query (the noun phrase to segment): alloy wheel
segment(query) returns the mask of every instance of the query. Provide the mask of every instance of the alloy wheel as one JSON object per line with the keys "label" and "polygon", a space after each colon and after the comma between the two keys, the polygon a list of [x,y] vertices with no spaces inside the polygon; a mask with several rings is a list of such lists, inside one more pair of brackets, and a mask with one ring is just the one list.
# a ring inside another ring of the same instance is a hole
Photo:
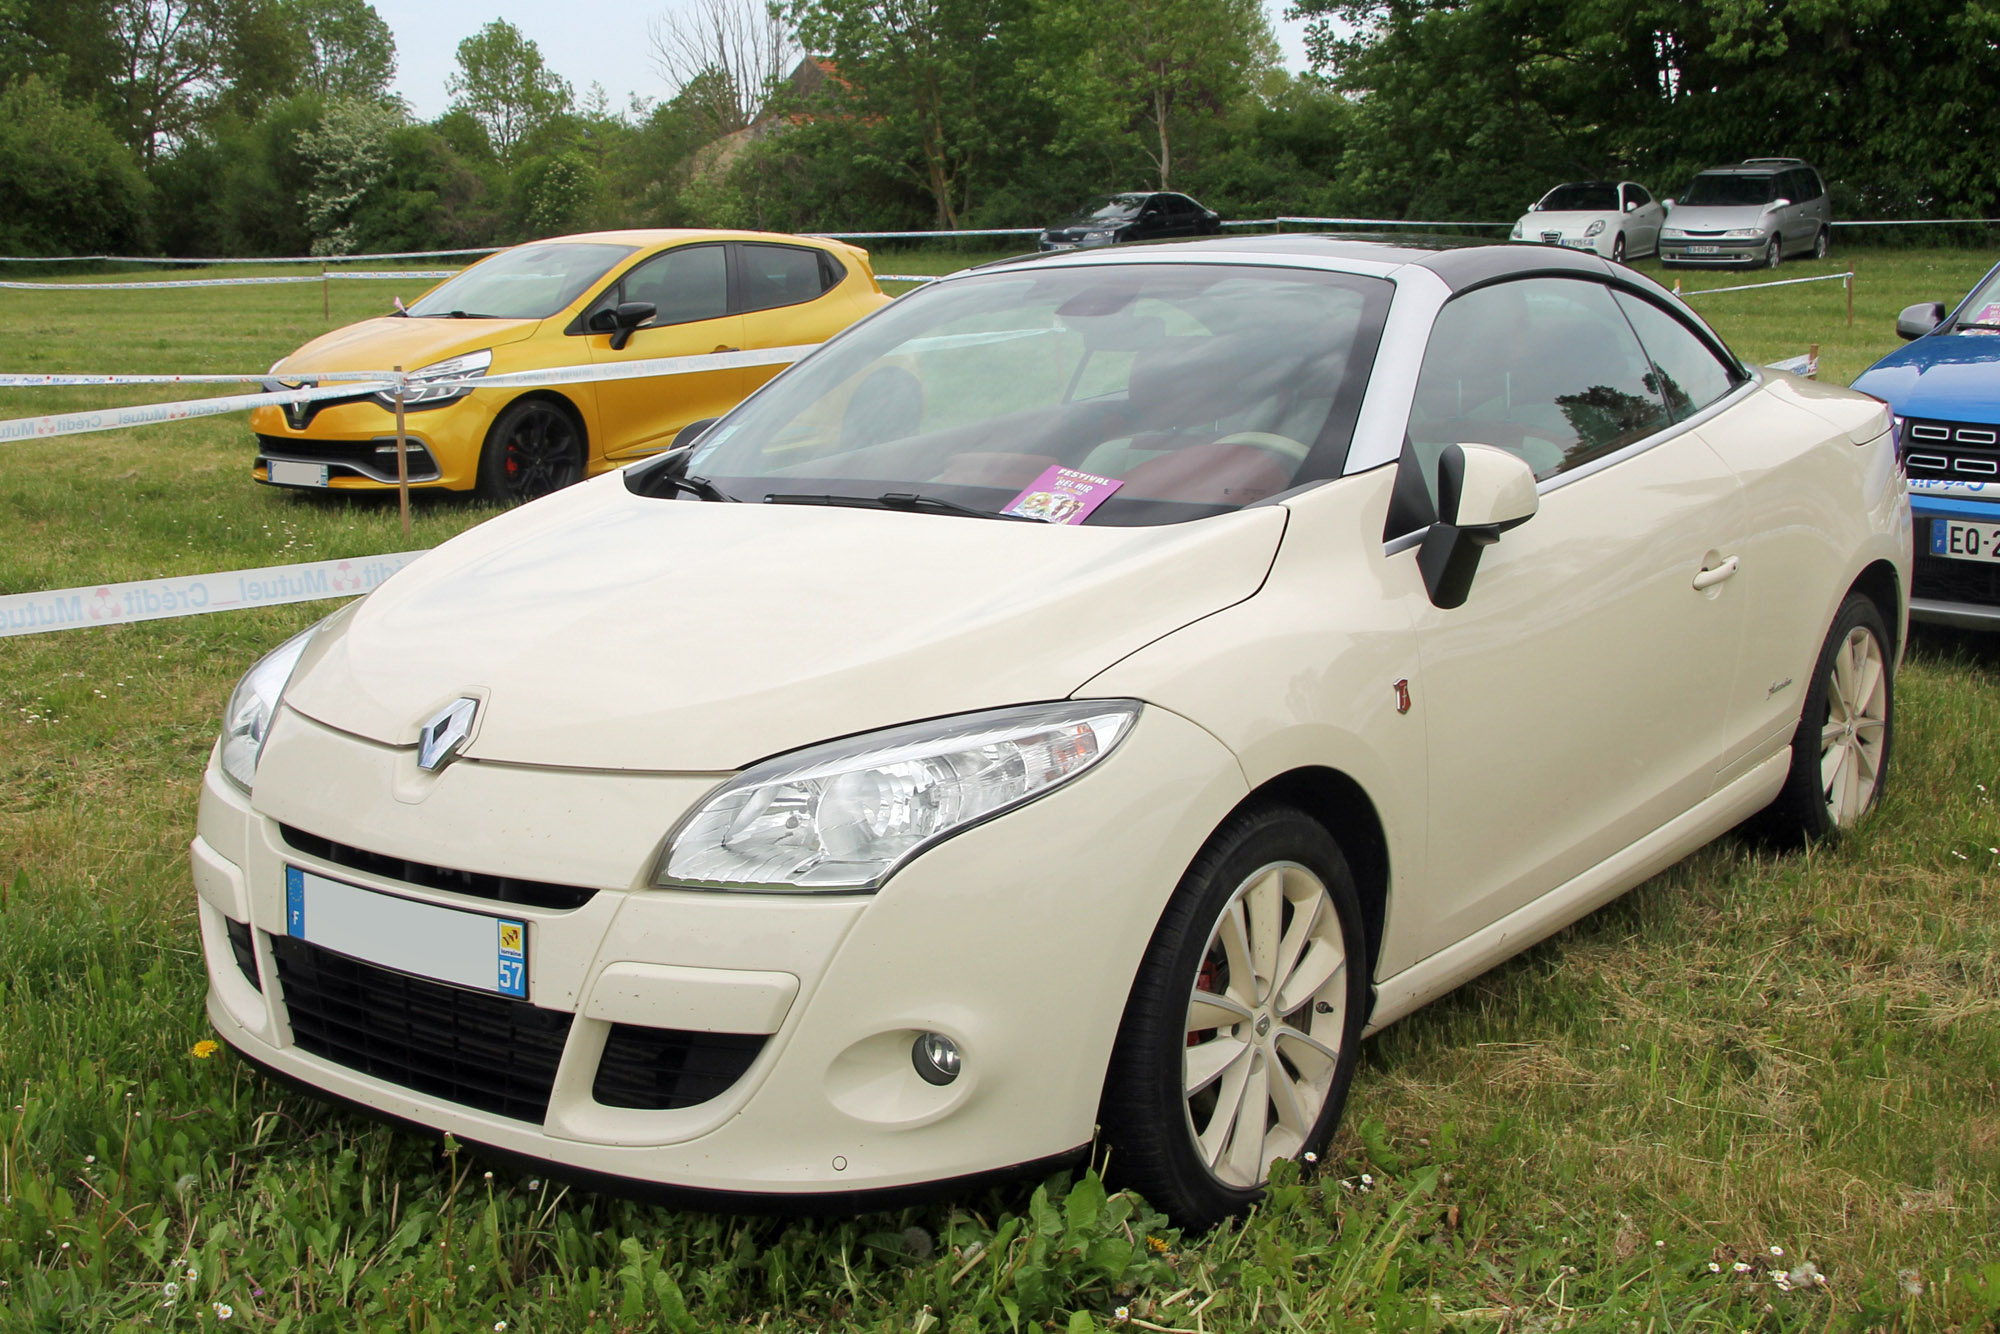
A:
{"label": "alloy wheel", "polygon": [[553,405],[537,403],[515,421],[503,444],[502,469],[508,497],[522,501],[534,499],[571,485],[582,478],[582,452],[580,434],[568,415]]}
{"label": "alloy wheel", "polygon": [[1233,892],[1212,929],[1189,995],[1182,1071],[1188,1129],[1198,1155],[1216,1179],[1241,1189],[1263,1182],[1273,1160],[1299,1155],[1322,1112],[1339,1069],[1348,995],[1348,958],[1338,914],[1325,884],[1310,869],[1293,862],[1276,862],[1255,870]]}
{"label": "alloy wheel", "polygon": [[1782,244],[1780,238],[1774,234],[1769,242],[1765,258],[1766,266],[1771,269],[1776,269],[1780,266],[1782,259]]}
{"label": "alloy wheel", "polygon": [[1821,731],[1820,785],[1831,823],[1838,828],[1849,828],[1868,810],[1881,776],[1887,728],[1889,677],[1881,644],[1866,626],[1855,626],[1835,653],[1826,689],[1826,718]]}

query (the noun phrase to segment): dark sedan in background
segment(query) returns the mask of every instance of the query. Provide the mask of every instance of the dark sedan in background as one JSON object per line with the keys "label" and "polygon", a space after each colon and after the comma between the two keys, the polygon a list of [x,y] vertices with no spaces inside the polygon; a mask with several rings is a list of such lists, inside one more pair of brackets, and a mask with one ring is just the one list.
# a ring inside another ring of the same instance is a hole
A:
{"label": "dark sedan in background", "polygon": [[1063,222],[1042,231],[1038,248],[1044,252],[1096,247],[1124,242],[1216,234],[1221,229],[1221,216],[1184,194],[1168,192],[1142,192],[1097,196]]}

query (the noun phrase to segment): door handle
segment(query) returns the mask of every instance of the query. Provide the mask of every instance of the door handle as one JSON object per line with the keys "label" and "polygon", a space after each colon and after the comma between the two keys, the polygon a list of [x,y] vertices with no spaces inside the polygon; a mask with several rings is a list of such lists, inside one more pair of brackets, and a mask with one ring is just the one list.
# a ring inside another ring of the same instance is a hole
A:
{"label": "door handle", "polygon": [[1715,586],[1732,577],[1738,570],[1740,563],[1739,557],[1733,555],[1714,566],[1701,569],[1693,578],[1693,589],[1704,590]]}
{"label": "door handle", "polygon": [[713,350],[714,354],[736,352],[741,350],[740,348],[724,345],[718,345]]}

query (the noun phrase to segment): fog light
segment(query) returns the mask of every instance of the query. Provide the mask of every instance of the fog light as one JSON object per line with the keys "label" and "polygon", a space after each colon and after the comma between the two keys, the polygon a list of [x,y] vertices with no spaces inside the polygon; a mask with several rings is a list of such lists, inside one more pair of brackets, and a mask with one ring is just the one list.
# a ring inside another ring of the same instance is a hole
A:
{"label": "fog light", "polygon": [[958,1077],[961,1067],[961,1054],[955,1043],[943,1034],[927,1032],[918,1036],[912,1048],[912,1061],[917,1072],[927,1083],[940,1086],[949,1084]]}

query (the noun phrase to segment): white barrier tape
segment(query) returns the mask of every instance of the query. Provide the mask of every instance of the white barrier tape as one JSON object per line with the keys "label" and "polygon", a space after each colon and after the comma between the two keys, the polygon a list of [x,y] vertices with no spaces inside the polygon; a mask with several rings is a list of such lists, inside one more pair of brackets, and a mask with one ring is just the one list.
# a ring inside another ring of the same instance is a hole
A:
{"label": "white barrier tape", "polygon": [[1837,227],[1871,227],[1933,225],[1991,225],[2000,224],[2000,218],[1959,219],[1955,218],[1939,218],[1915,220],[1833,220],[1830,225]]}
{"label": "white barrier tape", "polygon": [[281,405],[337,397],[355,397],[357,390],[394,389],[392,381],[351,383],[279,392],[245,394],[58,414],[0,421],[0,442],[48,438],[122,429],[226,414],[266,405]]}
{"label": "white barrier tape", "polygon": [[1337,217],[1299,217],[1285,216],[1273,219],[1273,225],[1292,224],[1352,226],[1358,225],[1408,227],[1512,227],[1511,222],[1473,222]]}
{"label": "white barrier tape", "polygon": [[[394,374],[382,379],[356,379],[362,372],[329,373],[325,378],[342,377],[341,382],[326,386],[97,410],[0,421],[0,442],[73,435],[226,414],[261,406],[306,402],[396,388]],[[507,388],[625,380],[794,363],[818,346],[811,344],[771,348],[554,368],[457,379],[425,379],[413,382],[428,390],[446,387]],[[160,382],[150,377],[129,377],[136,382]],[[105,384],[112,376],[88,381]],[[21,377],[42,382],[45,377]],[[320,378],[304,372],[301,378]]]}
{"label": "white barrier tape", "polygon": [[406,552],[218,573],[0,596],[0,637],[20,636],[358,595],[366,594],[424,552]]}
{"label": "white barrier tape", "polygon": [[1743,291],[1809,283],[1853,279],[1854,273],[1849,272],[1716,288],[1703,288],[1679,291],[1676,284],[1676,294],[1685,299],[1708,294]]}
{"label": "white barrier tape", "polygon": [[1809,353],[1766,364],[1768,369],[1799,375],[1809,379],[1817,379],[1818,363],[1817,357]]}
{"label": "white barrier tape", "polygon": [[938,280],[940,275],[875,274],[877,280],[883,282],[891,282],[930,283]]}
{"label": "white barrier tape", "polygon": [[390,270],[386,271],[331,271],[324,274],[229,278],[116,282],[56,282],[0,281],[0,289],[55,291],[155,290],[254,285],[291,285],[329,281],[417,279],[444,278],[454,276],[464,270]]}
{"label": "white barrier tape", "polygon": [[260,277],[130,282],[84,282],[76,283],[0,281],[0,288],[19,290],[67,291],[105,291],[260,285],[284,285],[322,282],[321,275],[286,275]]}
{"label": "white barrier tape", "polygon": [[[0,374],[0,388],[55,387],[87,387],[115,385],[266,383],[278,378],[268,373],[256,375],[212,374],[123,374],[97,375],[78,373],[54,374]],[[386,382],[393,385],[401,377],[391,370],[316,373],[306,378],[321,382]]]}
{"label": "white barrier tape", "polygon": [[921,231],[844,232],[836,233],[802,233],[801,235],[827,239],[922,239],[1017,235],[1036,235],[1045,229],[1036,227],[1019,228]]}
{"label": "white barrier tape", "polygon": [[0,256],[0,263],[72,263],[89,262],[184,266],[231,264],[332,264],[493,254],[510,247],[485,247],[458,249],[340,255],[281,257],[142,257],[97,254],[73,256]]}

